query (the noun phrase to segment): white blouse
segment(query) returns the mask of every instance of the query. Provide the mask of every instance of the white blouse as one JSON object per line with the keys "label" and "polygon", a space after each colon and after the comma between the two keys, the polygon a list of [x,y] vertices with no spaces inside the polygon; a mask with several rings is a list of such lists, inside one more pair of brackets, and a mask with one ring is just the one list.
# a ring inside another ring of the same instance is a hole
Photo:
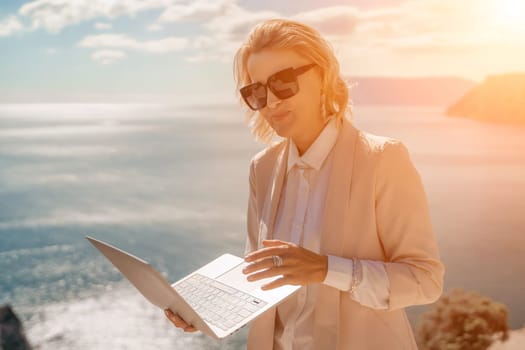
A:
{"label": "white blouse", "polygon": [[[332,149],[337,139],[338,131],[334,120],[331,120],[303,156],[299,156],[297,148],[291,139],[288,157],[287,172],[275,224],[274,238],[294,243],[319,254],[322,219],[333,155]],[[308,350],[312,347],[314,308],[318,285],[304,286],[278,306],[274,342],[274,349],[283,350],[295,349]],[[355,301],[374,309],[387,309],[390,290],[388,277],[382,261],[360,260],[362,268],[362,279],[351,296]],[[349,291],[352,282],[353,264],[351,259],[328,255],[328,273],[323,283],[343,291]]]}

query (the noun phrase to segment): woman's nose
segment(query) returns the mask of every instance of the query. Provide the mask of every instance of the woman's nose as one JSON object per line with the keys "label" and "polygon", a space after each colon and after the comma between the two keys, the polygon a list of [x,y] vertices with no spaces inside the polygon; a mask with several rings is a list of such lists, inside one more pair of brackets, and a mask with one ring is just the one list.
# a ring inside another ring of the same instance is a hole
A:
{"label": "woman's nose", "polygon": [[283,101],[274,95],[272,91],[268,89],[267,92],[267,106],[271,109],[275,108]]}

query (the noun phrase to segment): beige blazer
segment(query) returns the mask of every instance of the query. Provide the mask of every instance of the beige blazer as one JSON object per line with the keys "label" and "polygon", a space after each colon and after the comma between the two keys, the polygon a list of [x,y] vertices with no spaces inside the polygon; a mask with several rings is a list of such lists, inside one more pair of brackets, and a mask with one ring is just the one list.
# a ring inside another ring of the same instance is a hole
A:
{"label": "beige blazer", "polygon": [[[334,349],[378,350],[393,349],[417,349],[413,334],[404,310],[407,306],[431,303],[437,300],[442,292],[444,271],[431,225],[426,197],[420,177],[411,162],[406,147],[397,141],[368,134],[358,130],[345,119],[334,148],[334,162],[330,176],[321,235],[321,253],[344,257],[384,261],[390,284],[389,310],[377,310],[362,305],[352,299],[349,293],[321,284],[315,308],[315,319],[314,348],[323,350]],[[247,218],[248,234],[246,252],[257,250],[262,239],[272,239],[275,220],[286,171],[289,142],[285,140],[262,151],[252,159],[250,169],[250,191]],[[276,312],[274,307],[251,323],[247,346],[249,350],[268,350],[273,348],[274,329]]]}

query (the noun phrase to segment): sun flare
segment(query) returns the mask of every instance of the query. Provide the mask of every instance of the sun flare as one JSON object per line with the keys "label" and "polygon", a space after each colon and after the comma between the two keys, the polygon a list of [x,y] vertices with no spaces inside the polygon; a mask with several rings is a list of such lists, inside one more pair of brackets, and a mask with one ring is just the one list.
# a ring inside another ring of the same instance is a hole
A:
{"label": "sun flare", "polygon": [[512,27],[518,29],[520,29],[525,32],[525,1],[521,0],[502,0],[499,4],[498,22],[502,25],[508,27]]}

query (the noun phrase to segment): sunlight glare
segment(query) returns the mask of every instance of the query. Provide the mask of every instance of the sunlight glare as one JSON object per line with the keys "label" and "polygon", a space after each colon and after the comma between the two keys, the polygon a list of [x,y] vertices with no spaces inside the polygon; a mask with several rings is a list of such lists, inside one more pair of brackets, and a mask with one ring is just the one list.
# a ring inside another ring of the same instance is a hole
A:
{"label": "sunlight glare", "polygon": [[500,2],[498,7],[500,8],[498,22],[502,25],[525,31],[525,1],[521,0],[504,0]]}

